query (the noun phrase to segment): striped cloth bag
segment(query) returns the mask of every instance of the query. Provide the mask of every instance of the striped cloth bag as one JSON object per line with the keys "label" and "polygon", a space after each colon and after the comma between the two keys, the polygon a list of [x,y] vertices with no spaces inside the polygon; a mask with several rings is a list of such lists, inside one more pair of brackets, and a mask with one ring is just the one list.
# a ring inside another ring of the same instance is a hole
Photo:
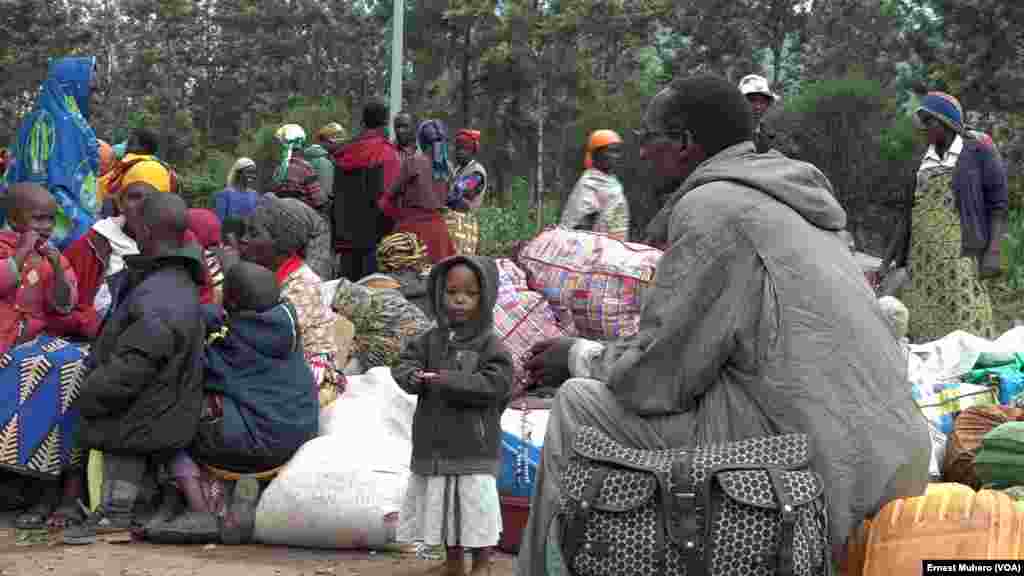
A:
{"label": "striped cloth bag", "polygon": [[519,256],[519,263],[527,272],[531,288],[543,294],[559,317],[571,317],[579,336],[600,341],[612,340],[636,333],[643,298],[653,279],[662,251],[646,245],[620,241],[605,234],[555,227],[547,229],[523,248]]}
{"label": "striped cloth bag", "polygon": [[534,344],[548,339],[568,335],[559,327],[557,319],[549,304],[540,294],[530,291],[526,285],[526,274],[508,259],[500,259],[496,261],[499,269],[499,287],[497,299],[494,309],[494,327],[495,331],[512,356],[516,372],[517,382],[522,380],[525,376],[523,365],[527,353]]}
{"label": "striped cloth bag", "polygon": [[452,241],[456,249],[456,254],[476,255],[479,245],[479,223],[475,214],[471,212],[466,212],[449,209],[444,209],[442,213]]}

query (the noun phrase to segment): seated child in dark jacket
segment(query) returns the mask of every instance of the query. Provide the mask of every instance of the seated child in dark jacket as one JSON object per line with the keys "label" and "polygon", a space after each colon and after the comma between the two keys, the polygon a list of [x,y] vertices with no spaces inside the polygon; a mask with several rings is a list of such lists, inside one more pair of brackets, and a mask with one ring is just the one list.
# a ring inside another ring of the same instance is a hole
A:
{"label": "seated child in dark jacket", "polygon": [[[226,272],[223,287],[224,310],[212,304],[204,307],[209,336],[203,357],[205,399],[202,418],[190,454],[179,454],[174,467],[175,483],[184,495],[189,512],[172,520],[166,518],[147,527],[149,537],[157,541],[157,533],[186,533],[195,526],[218,526],[214,514],[234,514],[222,523],[220,536],[226,540],[247,541],[251,536],[255,497],[246,502],[250,510],[225,510],[221,503],[210,501],[210,480],[197,468],[196,461],[222,469],[244,474],[270,470],[287,462],[300,446],[318,434],[319,409],[313,375],[304,359],[293,306],[282,298],[274,273],[259,265],[244,261],[233,264]],[[235,535],[224,535],[228,525]],[[163,515],[173,517],[173,511],[165,510]]]}
{"label": "seated child in dark jacket", "polygon": [[[259,265],[242,261],[228,269],[224,283],[224,308],[228,317],[207,317],[209,336],[204,358],[207,411],[192,451],[197,460],[239,472],[252,472],[265,470],[284,464],[301,445],[317,435],[319,410],[313,376],[304,359],[294,309],[290,303],[283,300],[274,273]],[[219,417],[219,426],[207,426]]]}
{"label": "seated child in dark jacket", "polygon": [[407,393],[419,395],[413,423],[412,474],[400,518],[407,519],[399,528],[400,541],[421,541],[430,546],[445,545],[448,549],[447,574],[462,574],[462,546],[473,550],[473,574],[486,574],[490,564],[490,549],[497,543],[502,528],[496,478],[498,472],[501,431],[500,418],[511,392],[514,374],[513,361],[493,330],[493,310],[497,296],[498,269],[493,259],[458,255],[433,266],[429,279],[428,294],[439,325],[409,343],[393,373],[396,381]]}

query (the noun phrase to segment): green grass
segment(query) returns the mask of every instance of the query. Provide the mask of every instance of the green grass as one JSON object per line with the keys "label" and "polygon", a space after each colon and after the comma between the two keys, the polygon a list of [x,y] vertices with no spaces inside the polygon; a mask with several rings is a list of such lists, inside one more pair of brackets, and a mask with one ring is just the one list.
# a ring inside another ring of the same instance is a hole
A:
{"label": "green grass", "polygon": [[1001,278],[986,281],[993,307],[993,313],[996,324],[997,332],[1001,333],[1012,327],[1013,320],[1024,319],[1024,209],[1015,209],[1010,211],[1008,235],[1002,246],[1002,254],[1004,274]]}
{"label": "green grass", "polygon": [[480,254],[495,257],[510,257],[518,244],[537,235],[542,228],[557,223],[560,213],[560,206],[558,200],[546,200],[544,204],[542,225],[538,227],[530,210],[528,181],[524,178],[518,178],[513,184],[509,193],[510,205],[504,207],[485,204],[477,213],[480,229],[480,245],[478,250]]}

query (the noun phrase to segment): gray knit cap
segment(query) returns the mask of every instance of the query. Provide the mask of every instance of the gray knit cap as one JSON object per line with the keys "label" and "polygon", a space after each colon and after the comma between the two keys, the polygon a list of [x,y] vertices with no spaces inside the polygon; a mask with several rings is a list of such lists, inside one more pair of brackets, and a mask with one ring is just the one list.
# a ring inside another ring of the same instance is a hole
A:
{"label": "gray knit cap", "polygon": [[262,201],[252,215],[254,224],[264,227],[272,238],[279,253],[291,255],[302,252],[311,238],[314,224],[308,219],[300,200],[294,199],[269,198]]}

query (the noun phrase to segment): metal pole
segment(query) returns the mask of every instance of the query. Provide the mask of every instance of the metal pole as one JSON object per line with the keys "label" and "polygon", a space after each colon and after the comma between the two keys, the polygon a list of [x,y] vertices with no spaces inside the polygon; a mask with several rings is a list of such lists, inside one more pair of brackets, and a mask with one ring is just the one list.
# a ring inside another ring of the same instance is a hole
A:
{"label": "metal pole", "polygon": [[391,138],[395,139],[393,124],[394,118],[402,108],[402,85],[404,62],[404,10],[405,4],[404,0],[394,0],[392,47],[391,70],[389,96],[389,113],[390,117],[388,127]]}

